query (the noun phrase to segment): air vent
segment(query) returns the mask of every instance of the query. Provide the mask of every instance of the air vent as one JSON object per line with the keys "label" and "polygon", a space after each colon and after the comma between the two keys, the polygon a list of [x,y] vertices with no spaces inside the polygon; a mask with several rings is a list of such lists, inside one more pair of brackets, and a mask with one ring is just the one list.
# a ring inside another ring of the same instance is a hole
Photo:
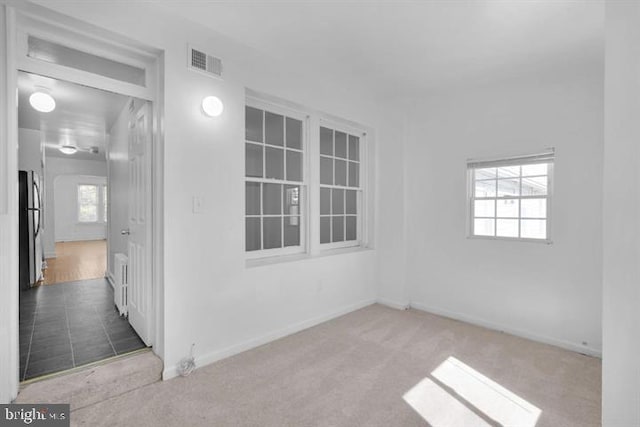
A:
{"label": "air vent", "polygon": [[205,73],[208,75],[220,78],[222,77],[222,61],[221,59],[189,46],[189,62],[188,64],[189,68]]}

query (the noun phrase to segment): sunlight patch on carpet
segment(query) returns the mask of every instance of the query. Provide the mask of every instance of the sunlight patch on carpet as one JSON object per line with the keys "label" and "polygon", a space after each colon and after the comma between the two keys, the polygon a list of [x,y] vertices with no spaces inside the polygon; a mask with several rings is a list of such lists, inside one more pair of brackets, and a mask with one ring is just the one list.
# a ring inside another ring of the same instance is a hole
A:
{"label": "sunlight patch on carpet", "polygon": [[403,398],[412,408],[434,427],[455,425],[474,426],[487,426],[495,424],[526,427],[535,427],[542,411],[538,408],[519,396],[455,358],[450,356],[432,372],[430,376],[422,380],[406,393]]}

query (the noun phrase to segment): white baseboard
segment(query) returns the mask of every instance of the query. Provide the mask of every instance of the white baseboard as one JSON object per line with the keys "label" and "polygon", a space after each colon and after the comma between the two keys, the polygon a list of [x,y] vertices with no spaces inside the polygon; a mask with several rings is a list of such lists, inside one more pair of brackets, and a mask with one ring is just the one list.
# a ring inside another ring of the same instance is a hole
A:
{"label": "white baseboard", "polygon": [[52,252],[45,252],[44,255],[45,259],[47,259],[56,258],[57,256],[56,252],[54,251]]}
{"label": "white baseboard", "polygon": [[407,300],[407,302],[399,302],[383,298],[378,297],[376,300],[376,303],[400,310],[406,310],[410,308],[410,304]]}
{"label": "white baseboard", "polygon": [[440,308],[416,302],[410,304],[411,308],[431,313],[437,315],[469,323],[490,329],[506,333],[527,339],[555,346],[583,354],[601,358],[602,356],[602,350],[572,342],[541,335],[499,324],[493,322]]}
{"label": "white baseboard", "polygon": [[112,287],[114,290],[115,288],[115,278],[111,272],[109,271],[107,271],[105,275],[106,278]]}
{"label": "white baseboard", "polygon": [[73,236],[65,236],[57,237],[55,240],[56,243],[68,242],[83,241],[106,240],[106,238],[104,234],[98,234],[100,235],[95,235]]}
{"label": "white baseboard", "polygon": [[[371,299],[352,304],[327,314],[303,321],[293,325],[235,345],[228,347],[224,349],[206,354],[195,358],[196,367],[201,367],[265,344],[309,328],[373,304],[377,301]],[[164,381],[178,376],[177,364],[165,368],[162,377]]]}

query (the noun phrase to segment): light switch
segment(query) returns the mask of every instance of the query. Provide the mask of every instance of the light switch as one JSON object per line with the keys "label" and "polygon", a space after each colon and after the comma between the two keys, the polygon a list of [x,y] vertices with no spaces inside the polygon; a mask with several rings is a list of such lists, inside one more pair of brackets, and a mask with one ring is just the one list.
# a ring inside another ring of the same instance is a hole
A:
{"label": "light switch", "polygon": [[199,214],[203,213],[204,209],[204,205],[203,198],[199,196],[193,196],[192,202],[193,208],[193,213],[195,214]]}

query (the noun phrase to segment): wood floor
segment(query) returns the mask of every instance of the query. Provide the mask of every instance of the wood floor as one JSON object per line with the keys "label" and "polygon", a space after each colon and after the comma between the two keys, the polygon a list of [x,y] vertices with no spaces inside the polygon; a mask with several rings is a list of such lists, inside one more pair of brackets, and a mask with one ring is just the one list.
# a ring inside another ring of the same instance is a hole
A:
{"label": "wood floor", "polygon": [[82,280],[101,278],[105,276],[107,251],[106,248],[106,240],[96,240],[94,241],[62,242],[56,243],[56,258],[51,258],[47,259],[47,267],[44,274],[44,284],[49,285],[59,283]]}

